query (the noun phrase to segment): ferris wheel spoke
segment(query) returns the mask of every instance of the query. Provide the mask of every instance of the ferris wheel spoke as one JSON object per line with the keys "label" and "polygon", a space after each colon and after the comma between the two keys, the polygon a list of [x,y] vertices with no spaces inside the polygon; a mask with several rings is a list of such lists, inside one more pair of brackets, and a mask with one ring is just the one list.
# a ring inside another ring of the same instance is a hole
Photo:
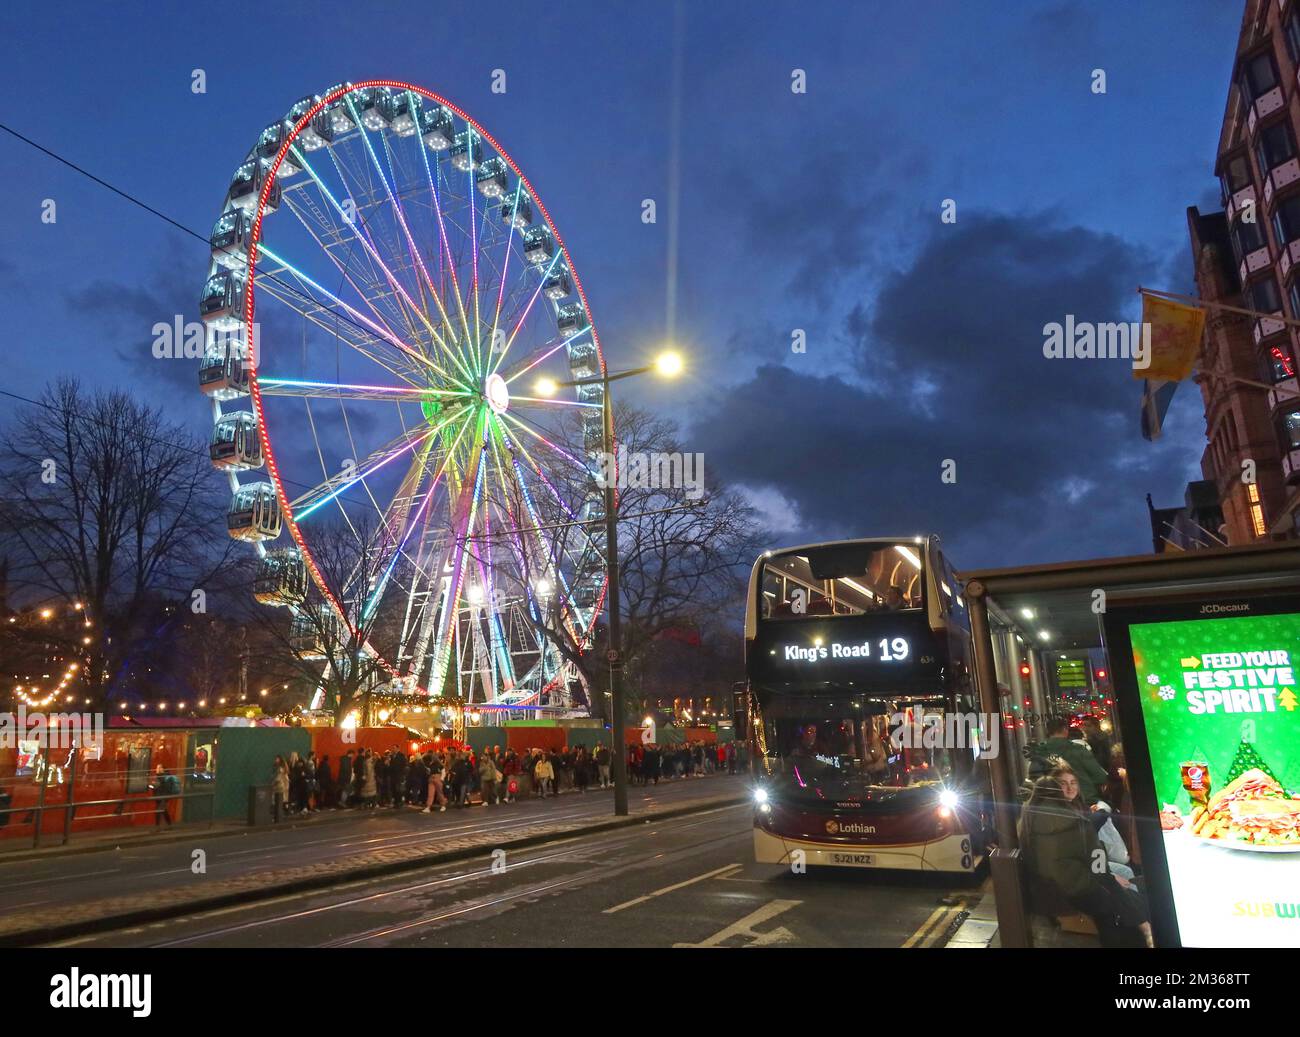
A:
{"label": "ferris wheel spoke", "polygon": [[[499,273],[499,286],[494,311],[490,340],[494,347],[504,298],[510,259],[513,249],[515,226],[515,219],[509,220],[509,229],[503,254],[503,258]],[[523,182],[521,178],[517,183],[511,211],[516,213],[523,190]]]}
{"label": "ferris wheel spoke", "polygon": [[[452,253],[446,230],[441,194],[437,186],[437,180],[430,166],[427,150],[420,148],[427,181],[434,203],[434,208],[438,225],[440,268],[445,258],[447,273],[451,276],[453,294],[456,300],[467,344],[473,337],[468,324],[464,307],[461,301],[459,283],[456,271],[456,263]],[[449,327],[452,323],[442,299],[443,291],[438,291],[434,293],[444,322]]]}
{"label": "ferris wheel spoke", "polygon": [[543,444],[550,450],[590,476],[591,470],[588,464],[565,449],[546,438],[543,434],[531,427],[531,423],[507,411],[499,415],[521,431],[525,432]]}
{"label": "ferris wheel spoke", "polygon": [[574,407],[588,409],[593,409],[598,411],[603,409],[601,404],[580,401],[559,399],[552,397],[530,397],[511,395],[510,400],[512,406],[517,403],[531,404],[535,406],[556,407]]}
{"label": "ferris wheel spoke", "polygon": [[[373,183],[377,165],[368,154],[352,155],[355,148],[346,149],[341,153],[337,148],[330,154],[335,170],[357,208],[355,223],[362,237],[370,243],[374,258],[368,252],[366,258],[373,273],[388,282],[388,275],[402,273],[409,276],[411,284],[421,297],[421,303],[417,304],[412,300],[404,305],[400,294],[391,294],[390,301],[410,329],[412,340],[420,340],[419,326],[426,323],[427,307],[423,306],[423,286],[413,264],[407,263],[407,250],[394,240],[388,241],[385,230],[395,231],[390,217],[395,207],[386,189],[383,197]],[[363,129],[358,129],[356,136],[369,151],[369,141]],[[429,333],[434,342],[438,342],[437,331]],[[352,171],[351,182],[345,169]],[[350,156],[356,158],[355,164],[349,161]]]}
{"label": "ferris wheel spoke", "polygon": [[[466,192],[470,202],[469,210],[470,244],[472,264],[472,284],[474,327],[476,332],[475,339],[471,344],[475,350],[476,368],[483,369],[486,365],[483,353],[484,343],[481,333],[482,325],[480,306],[479,277],[479,243],[482,234],[476,209],[476,168],[472,162],[466,173],[467,181]],[[485,200],[482,216],[486,217],[488,207]],[[492,345],[490,338],[487,345],[489,356]]]}
{"label": "ferris wheel spoke", "polygon": [[272,396],[339,399],[346,400],[399,401],[422,402],[432,399],[464,397],[472,395],[468,391],[427,389],[411,386],[400,387],[321,382],[275,378],[258,375],[259,390],[263,396]]}
{"label": "ferris wheel spoke", "polygon": [[[559,557],[562,551],[558,537],[548,545],[544,536],[541,521],[529,491],[523,471],[517,460],[512,457],[508,470],[514,473],[521,503],[532,525],[532,537],[537,543],[537,555],[541,559],[540,578],[545,578],[552,570],[558,574],[561,584],[565,584]],[[520,562],[520,571],[527,575],[527,552],[520,526],[511,514],[513,540]],[[536,588],[529,586],[528,592],[536,607],[534,592]]]}
{"label": "ferris wheel spoke", "polygon": [[[350,216],[329,190],[313,166],[303,158],[310,180],[303,184],[303,195],[308,196],[307,185],[315,186],[320,195],[322,204],[314,207],[316,212],[328,220],[330,240],[321,245],[333,264],[349,277],[349,282],[373,310],[383,305],[395,323],[402,325],[413,342],[419,339],[417,324],[411,311],[392,289],[388,272],[379,257],[371,227],[383,225],[379,217],[380,202],[367,176],[365,185],[354,174],[351,180],[344,169],[352,166],[348,160],[349,148],[337,146],[328,150],[330,162],[353,210]],[[363,293],[352,279],[354,274],[365,283],[368,291]],[[360,164],[363,172],[368,174],[369,168],[364,159]],[[328,218],[325,214],[337,214],[340,222]],[[347,249],[341,259],[337,253]]]}
{"label": "ferris wheel spoke", "polygon": [[484,470],[482,463],[483,450],[482,441],[484,423],[481,416],[477,422],[470,467],[462,479],[461,488],[451,526],[453,537],[448,565],[449,575],[438,620],[438,628],[434,643],[434,662],[433,681],[436,687],[444,680],[453,638],[457,629],[458,609],[465,572],[465,558],[469,531],[473,526],[482,488]]}
{"label": "ferris wheel spoke", "polygon": [[303,284],[307,285],[347,312],[350,317],[368,327],[378,336],[399,350],[402,355],[447,378],[446,373],[429,359],[424,353],[398,338],[384,325],[377,324],[362,313],[330,292],[307,275],[298,270],[284,258],[263,246],[263,251],[272,261],[280,264],[283,268],[292,272]]}
{"label": "ferris wheel spoke", "polygon": [[370,332],[359,324],[301,291],[283,291],[284,282],[271,278],[263,282],[259,273],[258,282],[269,295],[357,353],[395,377],[413,387],[423,384],[427,379],[419,376],[411,357],[394,348],[392,343]]}
{"label": "ferris wheel spoke", "polygon": [[[443,568],[438,568],[426,585],[427,591],[423,617],[414,625],[412,621],[413,603],[409,598],[403,625],[402,645],[399,652],[412,660],[411,672],[418,678],[422,671],[431,638],[435,638],[435,661],[438,656],[440,642],[435,637],[435,620],[440,610],[449,607],[450,583],[438,604],[434,604],[435,589],[443,574]],[[458,476],[453,463],[457,455],[457,449],[466,433],[476,423],[465,421],[446,448],[444,459],[435,478],[434,484],[448,475],[448,488]],[[465,499],[467,488],[462,484],[460,492],[456,494],[449,511],[453,526],[452,539],[453,558],[458,543],[463,548],[463,538],[456,535],[456,521],[469,506]],[[425,557],[436,557],[449,570],[453,563],[452,558],[444,560],[432,548],[427,530],[432,511],[426,511],[425,532],[417,552],[417,567],[423,567]],[[408,639],[414,636],[414,644]]]}
{"label": "ferris wheel spoke", "polygon": [[[424,277],[423,283],[433,295],[437,294],[421,253],[407,224],[404,208],[399,197],[395,194],[367,132],[362,128],[359,133],[372,162],[377,176],[382,183],[395,216],[401,228],[410,255]],[[421,307],[421,315],[438,345],[453,357],[463,373],[473,381],[473,376],[456,351],[450,351],[427,318],[427,307]],[[393,169],[391,152],[385,135],[380,131],[391,174]],[[348,98],[347,103],[355,120],[357,116],[352,101]],[[423,297],[423,286],[420,291]]]}
{"label": "ferris wheel spoke", "polygon": [[309,490],[291,503],[290,508],[295,521],[300,521],[356,483],[413,449],[436,433],[439,426],[430,427],[426,425],[398,437],[372,453],[355,465]]}
{"label": "ferris wheel spoke", "polygon": [[[514,467],[522,489],[525,504],[532,527],[532,538],[536,540],[538,557],[543,561],[542,572],[544,578],[550,573],[554,573],[562,611],[575,604],[573,600],[574,592],[564,570],[562,558],[566,556],[575,574],[581,571],[581,559],[575,559],[567,546],[567,527],[551,531],[556,535],[547,543],[544,524],[527,489],[523,467],[516,460]],[[548,488],[574,522],[574,526],[590,539],[580,521],[562,500],[552,485],[543,478]],[[526,554],[521,540],[520,551]]]}
{"label": "ferris wheel spoke", "polygon": [[507,385],[544,362],[561,349],[565,348],[587,332],[590,328],[583,328],[572,335],[555,342],[548,342],[536,348],[530,356],[521,358],[511,365],[502,376]]}
{"label": "ferris wheel spoke", "polygon": [[504,345],[498,358],[492,369],[493,372],[497,371],[504,362],[509,350],[520,330],[525,323],[536,301],[541,294],[544,286],[563,254],[558,250],[533,290],[527,303],[524,307]]}
{"label": "ferris wheel spoke", "polygon": [[491,508],[486,500],[481,510],[483,534],[481,555],[471,551],[479,574],[479,585],[483,591],[483,611],[490,633],[490,654],[494,665],[500,666],[500,672],[505,675],[506,690],[514,686],[515,678],[514,670],[508,651],[504,650],[506,639],[502,622],[500,604],[503,599],[500,586],[496,580],[491,558]]}
{"label": "ferris wheel spoke", "polygon": [[[360,232],[355,225],[359,220],[349,220],[344,209],[310,165],[304,164],[305,170],[345,223],[352,227],[356,239],[380,268],[391,286],[402,298],[436,341],[445,349],[445,345],[421,307],[414,302],[401,282],[385,263],[369,239],[368,235]],[[436,370],[441,370],[426,356],[425,361]]]}
{"label": "ferris wheel spoke", "polygon": [[428,470],[428,457],[432,444],[431,440],[425,446],[409,471],[393,504],[403,501],[403,505],[397,508],[390,506],[383,525],[388,532],[387,539],[395,545],[379,579],[371,590],[362,614],[367,616],[378,606],[399,558],[406,557],[413,568],[413,583],[419,577],[429,578],[419,563],[406,553],[407,544],[415,530],[422,528],[431,512],[431,504],[445,468],[438,471],[425,489],[421,503],[412,517],[410,507]]}
{"label": "ferris wheel spoke", "polygon": [[[531,454],[523,442],[513,437],[502,426],[501,433],[508,448],[513,452],[517,448],[527,462],[529,469],[543,484],[565,515],[582,534],[591,548],[599,550],[574,507],[567,501],[554,484],[545,474],[543,468]],[[540,527],[544,524],[537,520],[536,511],[522,467],[515,458],[514,466],[522,493],[534,522],[534,526]],[[591,473],[584,465],[584,475],[590,477]]]}
{"label": "ferris wheel spoke", "polygon": [[[388,331],[391,337],[398,337],[389,319],[394,315],[382,312],[377,301],[386,295],[373,276],[364,281],[366,291],[359,285],[354,274],[360,275],[359,271],[350,270],[347,264],[336,254],[342,240],[335,231],[335,244],[327,243],[313,228],[303,211],[303,207],[290,196],[286,196],[286,203],[320,250],[338,270],[351,289],[365,304],[374,316]],[[418,335],[412,322],[399,312],[411,340],[418,341]]]}

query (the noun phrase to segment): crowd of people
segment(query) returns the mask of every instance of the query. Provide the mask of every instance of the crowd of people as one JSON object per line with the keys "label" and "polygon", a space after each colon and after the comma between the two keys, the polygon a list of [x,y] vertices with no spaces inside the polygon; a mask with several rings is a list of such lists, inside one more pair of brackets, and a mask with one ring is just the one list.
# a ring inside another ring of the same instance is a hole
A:
{"label": "crowd of people", "polygon": [[648,745],[635,744],[628,747],[627,767],[630,784],[658,784],[660,780],[702,776],[706,774],[724,771],[732,775],[747,766],[744,747],[736,742],[709,744],[702,742],[687,742],[661,746],[653,743]]}
{"label": "crowd of people", "polygon": [[1148,908],[1136,863],[1115,821],[1124,817],[1112,804],[1127,805],[1126,774],[1121,746],[1113,745],[1095,718],[1086,718],[1078,729],[1072,729],[1067,719],[1060,717],[1048,721],[1046,741],[1033,748],[1029,778],[1030,794],[1022,808],[1018,831],[1022,857],[1028,865],[1031,907],[1040,914],[1057,917],[1073,910],[1091,918],[1103,946],[1151,946],[1151,933]]}
{"label": "crowd of people", "polygon": [[[491,805],[515,801],[521,797],[553,797],[570,790],[584,793],[591,787],[607,788],[612,784],[610,747],[600,744],[517,750],[495,745],[478,752],[467,746],[409,755],[396,746],[383,753],[366,748],[346,751],[336,764],[326,755],[291,753],[287,759],[277,756],[273,765],[272,786],[281,813],[308,814],[326,809],[422,807],[426,812],[445,811],[448,806]],[[707,746],[703,743],[628,746],[629,781],[645,784],[725,770],[734,774],[739,766],[736,746]]]}

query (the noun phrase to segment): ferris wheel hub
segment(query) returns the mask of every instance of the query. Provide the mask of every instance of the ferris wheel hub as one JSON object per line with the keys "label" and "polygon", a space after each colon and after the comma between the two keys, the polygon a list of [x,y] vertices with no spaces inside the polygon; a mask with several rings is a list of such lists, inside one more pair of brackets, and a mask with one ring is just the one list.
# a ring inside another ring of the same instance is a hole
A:
{"label": "ferris wheel hub", "polygon": [[484,384],[484,396],[493,412],[497,414],[502,414],[508,409],[510,398],[508,387],[503,377],[499,374],[494,372],[487,377]]}

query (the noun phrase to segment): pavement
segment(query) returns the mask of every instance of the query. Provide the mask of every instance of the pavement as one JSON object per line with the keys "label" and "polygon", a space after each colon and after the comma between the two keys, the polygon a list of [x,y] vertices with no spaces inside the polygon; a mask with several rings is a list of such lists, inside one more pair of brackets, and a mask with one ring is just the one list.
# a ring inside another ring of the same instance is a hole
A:
{"label": "pavement", "polygon": [[332,812],[325,819],[258,828],[214,826],[114,839],[113,846],[63,848],[0,856],[0,946],[30,945],[77,938],[196,913],[243,908],[261,901],[463,861],[495,850],[507,853],[566,837],[589,836],[747,801],[745,777],[716,775],[629,790],[629,817],[612,815],[612,791],[599,790],[488,807],[453,808],[430,816],[415,809]]}
{"label": "pavement", "polygon": [[[118,829],[74,834],[67,844],[54,841],[61,837],[46,832],[44,843],[39,848],[33,848],[30,833],[0,840],[0,865],[11,862],[99,852],[181,841],[193,841],[196,833],[202,833],[205,839],[244,835],[250,831],[246,821],[227,820],[166,826],[138,825]],[[268,827],[267,831],[285,831],[302,827],[355,820],[357,812],[344,810],[323,810],[311,814],[291,815]]]}
{"label": "pavement", "polygon": [[516,850],[484,843],[460,860],[434,860],[416,870],[331,885],[65,939],[55,945],[79,949],[139,947],[449,947],[552,950],[572,947],[711,949],[794,947],[845,948],[935,948],[944,946],[963,917],[980,911],[987,899],[979,881],[960,876],[826,868],[797,873],[786,867],[755,864],[752,846],[752,807],[747,801],[707,805],[705,791],[723,800],[739,780],[699,781],[686,811],[677,806],[617,828],[574,830]]}

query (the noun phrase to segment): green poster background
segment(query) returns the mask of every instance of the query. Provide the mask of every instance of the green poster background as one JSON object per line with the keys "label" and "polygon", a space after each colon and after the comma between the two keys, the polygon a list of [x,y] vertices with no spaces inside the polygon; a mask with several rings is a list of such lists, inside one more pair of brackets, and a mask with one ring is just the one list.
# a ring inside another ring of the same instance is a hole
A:
{"label": "green poster background", "polygon": [[[1174,803],[1186,815],[1192,804],[1181,783],[1181,763],[1196,760],[1208,763],[1213,793],[1223,788],[1244,737],[1288,793],[1300,792],[1300,706],[1283,693],[1284,686],[1300,699],[1300,686],[1277,683],[1273,711],[1227,712],[1221,705],[1212,713],[1192,714],[1183,673],[1220,667],[1184,665],[1184,661],[1210,654],[1258,651],[1286,651],[1293,671],[1300,671],[1300,615],[1292,613],[1267,616],[1246,616],[1133,624],[1129,627],[1140,699],[1159,805]],[[1292,708],[1286,708],[1281,699],[1292,701]]]}

